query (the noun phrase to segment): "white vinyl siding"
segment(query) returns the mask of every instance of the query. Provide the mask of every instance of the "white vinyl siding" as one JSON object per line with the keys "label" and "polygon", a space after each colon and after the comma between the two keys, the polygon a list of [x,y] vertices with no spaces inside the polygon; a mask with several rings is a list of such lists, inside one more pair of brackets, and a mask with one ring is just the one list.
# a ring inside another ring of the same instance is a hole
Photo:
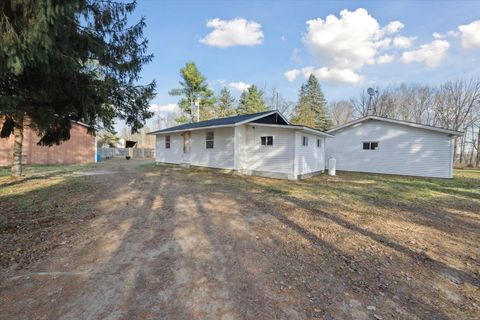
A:
{"label": "white vinyl siding", "polygon": [[[245,152],[245,161],[247,169],[252,170],[292,174],[293,174],[293,142],[294,130],[283,128],[279,128],[249,125],[246,128],[246,134],[247,146]],[[273,146],[261,146],[261,136],[273,136]]]}
{"label": "white vinyl siding", "polygon": [[[190,150],[190,165],[201,166],[216,168],[234,169],[234,128],[219,128],[217,129],[191,131]],[[214,148],[206,148],[206,132],[214,132]]]}
{"label": "white vinyl siding", "polygon": [[[324,170],[324,138],[306,133],[302,133],[298,130],[285,127],[275,127],[251,124],[241,125],[235,127],[195,130],[190,131],[190,152],[184,156],[183,149],[183,133],[170,133],[170,149],[165,149],[165,134],[157,134],[156,157],[157,162],[180,163],[215,168],[234,169],[247,174],[257,174],[290,179],[296,179],[297,175],[320,171]],[[214,149],[206,148],[206,131],[214,131]],[[262,137],[271,137],[274,145],[262,145]],[[308,146],[301,146],[301,136],[307,136],[309,141]],[[320,147],[317,146],[317,139],[321,139]]]}
{"label": "white vinyl siding", "polygon": [[[334,132],[335,138],[327,140],[327,158],[334,157],[336,160],[337,170],[367,172],[417,176],[451,178],[451,159],[452,155],[451,144],[451,138],[444,133],[376,120],[367,120]],[[363,142],[379,142],[377,150],[363,150]]]}
{"label": "white vinyl siding", "polygon": [[174,134],[169,134],[170,138],[170,148],[166,148],[165,139],[165,135],[156,135],[156,161],[159,162],[172,163],[177,164],[182,163],[183,147],[183,137],[178,132]]}
{"label": "white vinyl siding", "polygon": [[[320,143],[320,147],[317,147],[317,139],[324,139],[316,136],[300,132],[295,132],[296,140],[296,149],[295,153],[296,161],[296,175],[306,174],[319,171],[323,171],[325,166],[324,163],[324,143],[322,142]],[[304,141],[308,141],[306,145],[304,145]]]}

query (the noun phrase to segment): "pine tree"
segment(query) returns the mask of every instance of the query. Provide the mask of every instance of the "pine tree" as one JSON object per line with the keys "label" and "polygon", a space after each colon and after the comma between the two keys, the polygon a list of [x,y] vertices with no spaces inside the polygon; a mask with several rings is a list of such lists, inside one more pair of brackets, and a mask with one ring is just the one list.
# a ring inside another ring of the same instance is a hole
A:
{"label": "pine tree", "polygon": [[7,138],[11,135],[15,135],[13,157],[12,176],[22,175],[23,120],[27,117],[31,120],[31,128],[38,133],[40,146],[58,144],[70,138],[71,120],[80,120],[92,126],[100,124],[108,130],[113,128],[114,118],[122,119],[135,131],[141,128],[147,119],[154,115],[148,110],[150,100],[154,97],[155,83],[138,86],[139,74],[143,65],[152,60],[152,55],[147,54],[147,40],[143,37],[144,19],[132,24],[127,19],[133,12],[137,3],[94,0],[37,1],[25,0],[0,1],[0,116],[4,119],[0,134],[0,138]]}
{"label": "pine tree", "polygon": [[194,62],[187,62],[184,67],[180,69],[180,73],[182,80],[180,82],[181,88],[171,90],[169,94],[173,96],[182,96],[178,104],[183,113],[183,115],[176,119],[179,122],[190,122],[197,121],[195,106],[199,106],[199,121],[211,119],[215,117],[214,110],[215,97],[213,92],[209,87],[205,77],[200,72]]}
{"label": "pine tree", "polygon": [[219,118],[226,117],[236,115],[237,112],[234,107],[235,99],[231,94],[229,90],[225,87],[223,87],[217,99],[217,103],[215,109],[216,118],[217,117],[221,117]]}
{"label": "pine tree", "polygon": [[318,129],[323,131],[327,130],[332,126],[327,107],[327,103],[318,81],[312,73],[305,84],[302,84],[299,95],[299,101],[295,107],[293,116],[291,122],[295,124],[302,125]]}
{"label": "pine tree", "polygon": [[247,90],[243,91],[240,97],[239,101],[239,105],[237,110],[238,114],[248,114],[260,112],[267,111],[267,108],[263,96],[263,92],[254,85],[251,85]]}

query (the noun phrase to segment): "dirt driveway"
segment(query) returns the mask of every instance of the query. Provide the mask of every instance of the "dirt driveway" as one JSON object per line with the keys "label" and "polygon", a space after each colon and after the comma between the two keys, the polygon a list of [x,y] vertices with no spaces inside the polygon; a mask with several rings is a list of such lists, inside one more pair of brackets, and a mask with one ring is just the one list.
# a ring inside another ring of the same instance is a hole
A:
{"label": "dirt driveway", "polygon": [[[83,173],[95,187],[90,203],[97,214],[77,227],[81,230],[47,256],[21,270],[10,269],[1,274],[0,297],[0,319],[392,319],[427,319],[470,318],[479,312],[479,282],[476,274],[434,259],[414,248],[408,248],[397,241],[376,233],[375,229],[367,231],[357,226],[366,221],[358,217],[359,224],[351,224],[334,215],[320,218],[330,222],[316,221],[314,225],[297,223],[294,218],[315,212],[307,203],[302,209],[286,194],[254,187],[253,182],[262,183],[262,178],[243,178],[208,172],[200,172],[121,161],[108,163]],[[478,245],[478,225],[468,229],[472,250]],[[475,251],[462,251],[473,259],[477,258]],[[346,242],[353,244],[347,252]],[[470,261],[475,269],[479,263]]]}

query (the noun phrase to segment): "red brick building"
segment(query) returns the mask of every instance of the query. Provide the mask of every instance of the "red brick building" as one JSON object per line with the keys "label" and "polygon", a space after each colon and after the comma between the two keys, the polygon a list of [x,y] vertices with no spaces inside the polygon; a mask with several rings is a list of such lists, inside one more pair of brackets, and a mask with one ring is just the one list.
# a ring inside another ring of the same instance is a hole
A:
{"label": "red brick building", "polygon": [[[26,119],[24,129],[23,153],[22,162],[25,164],[68,164],[91,163],[95,162],[96,158],[96,141],[95,136],[87,133],[87,126],[80,123],[73,123],[70,133],[72,137],[67,141],[65,141],[59,145],[54,145],[49,147],[36,145],[40,139],[35,131],[28,126],[29,120]],[[13,135],[6,139],[0,138],[0,166],[10,166],[13,158],[13,148],[14,138]],[[3,120],[0,116],[0,129],[3,124]]]}

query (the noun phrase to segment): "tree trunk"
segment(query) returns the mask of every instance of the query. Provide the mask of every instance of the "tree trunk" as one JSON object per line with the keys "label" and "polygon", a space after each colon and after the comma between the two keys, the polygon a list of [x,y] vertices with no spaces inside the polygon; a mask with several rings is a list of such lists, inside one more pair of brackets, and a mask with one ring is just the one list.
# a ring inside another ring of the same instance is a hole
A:
{"label": "tree trunk", "polygon": [[13,156],[13,160],[11,169],[11,173],[12,177],[20,177],[22,174],[22,157],[23,135],[23,129],[24,131],[23,125],[24,117],[23,113],[18,115],[15,119],[14,137]]}
{"label": "tree trunk", "polygon": [[477,148],[476,152],[477,150],[476,161],[476,166],[479,167],[480,167],[480,126],[478,127],[477,144]]}
{"label": "tree trunk", "polygon": [[464,161],[464,154],[465,146],[466,134],[466,130],[463,135],[460,144],[460,153],[459,162],[462,164]]}
{"label": "tree trunk", "polygon": [[453,162],[455,163],[457,159],[457,151],[458,139],[456,136],[454,139],[453,157]]}
{"label": "tree trunk", "polygon": [[470,155],[469,161],[469,165],[473,167],[475,166],[474,156],[475,154],[476,144],[477,142],[475,138],[475,126],[473,123],[471,126],[471,139],[472,139],[471,143],[472,143]]}

